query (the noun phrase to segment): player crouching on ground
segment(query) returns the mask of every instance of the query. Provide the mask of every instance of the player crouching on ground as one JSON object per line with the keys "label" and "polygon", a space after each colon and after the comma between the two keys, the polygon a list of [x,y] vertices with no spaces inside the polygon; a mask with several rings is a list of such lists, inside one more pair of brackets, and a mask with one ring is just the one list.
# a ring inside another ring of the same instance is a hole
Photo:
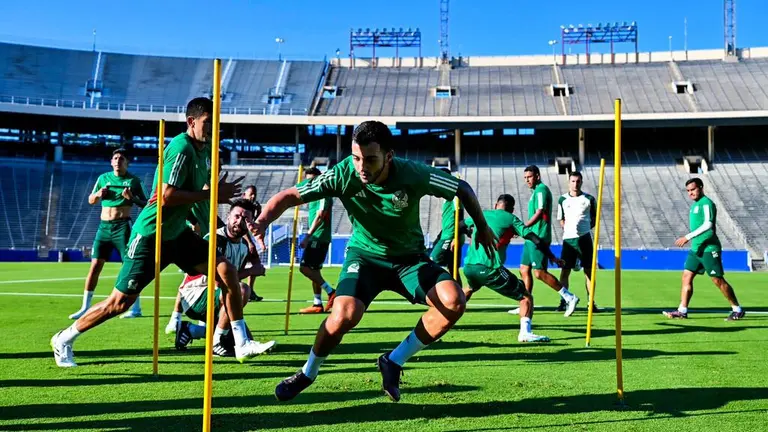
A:
{"label": "player crouching on ground", "polygon": [[[254,203],[245,199],[238,199],[232,202],[225,226],[217,229],[217,251],[238,269],[239,280],[253,276],[263,276],[263,269],[256,267],[245,268],[246,260],[250,252],[244,238],[248,231],[247,224],[251,223],[253,214],[256,210]],[[206,320],[208,280],[205,274],[193,275],[187,274],[179,288],[182,310],[191,319],[202,321]],[[217,288],[215,294],[215,314],[218,318],[213,338],[213,354],[220,357],[235,357],[234,338],[228,337],[231,327],[226,308],[222,308],[223,296],[217,282]],[[205,326],[190,323],[186,321],[180,321],[177,328],[175,345],[177,349],[184,350],[193,339],[205,339]],[[244,308],[251,295],[251,288],[241,281],[240,286]],[[258,354],[268,351],[275,345],[275,341],[259,344]],[[211,235],[207,234],[203,239],[207,241]]]}
{"label": "player crouching on ground", "polygon": [[[503,266],[506,256],[506,246],[498,247],[492,257],[488,257],[485,252],[477,249],[477,243],[473,241],[469,248],[464,266],[464,271],[469,287],[463,289],[468,302],[473,293],[485,286],[503,296],[520,302],[520,330],[518,336],[518,342],[550,342],[549,337],[532,334],[533,297],[531,293],[525,289],[525,284]],[[535,234],[513,213],[515,202],[514,198],[508,194],[503,194],[497,200],[494,210],[485,210],[483,213],[489,226],[497,238],[502,239],[518,236],[522,237],[534,244],[552,263],[563,264],[552,253],[548,245]],[[474,226],[473,218],[467,218],[460,226],[460,232],[472,233]]]}

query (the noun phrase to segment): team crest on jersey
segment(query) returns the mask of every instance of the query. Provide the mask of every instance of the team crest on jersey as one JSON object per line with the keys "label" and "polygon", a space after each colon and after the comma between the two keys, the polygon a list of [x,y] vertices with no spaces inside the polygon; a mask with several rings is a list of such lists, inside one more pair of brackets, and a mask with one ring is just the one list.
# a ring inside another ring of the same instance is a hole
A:
{"label": "team crest on jersey", "polygon": [[392,198],[393,204],[395,208],[399,209],[403,209],[408,207],[408,194],[401,190],[393,193]]}
{"label": "team crest on jersey", "polygon": [[696,214],[699,212],[699,207],[693,207],[693,213]]}
{"label": "team crest on jersey", "polygon": [[358,273],[359,271],[359,263],[355,262],[355,263],[350,264],[347,269],[347,273]]}

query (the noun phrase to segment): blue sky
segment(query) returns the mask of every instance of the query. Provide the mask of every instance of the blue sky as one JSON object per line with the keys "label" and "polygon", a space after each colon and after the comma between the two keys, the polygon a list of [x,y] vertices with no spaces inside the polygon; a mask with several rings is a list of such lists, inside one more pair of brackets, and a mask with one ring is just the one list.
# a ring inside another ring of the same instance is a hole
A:
{"label": "blue sky", "polygon": [[[324,55],[333,56],[337,48],[347,55],[349,28],[418,27],[423,31],[424,55],[438,55],[439,23],[439,0],[336,1],[284,0],[225,0],[211,1],[189,0],[111,0],[28,0],[24,1],[2,0],[0,4],[0,41],[6,41],[85,49],[91,49],[94,27],[97,32],[97,47],[104,50],[165,55],[277,58],[276,37],[284,38],[281,51],[287,58],[321,59]],[[587,0],[583,1],[546,0],[533,2],[520,0],[453,0],[450,6],[450,42],[452,54],[475,55],[511,55],[552,53],[546,41],[559,38],[559,25],[613,21],[638,21],[641,51],[668,50],[670,34],[674,49],[683,49],[684,17],[688,22],[688,49],[719,48],[723,45],[723,0],[658,0],[624,1]],[[737,0],[738,46],[768,46],[768,34],[760,32],[768,16],[768,0]],[[380,55],[393,57],[394,51],[383,50]],[[632,47],[619,47],[617,51],[630,51]],[[358,51],[359,56],[371,55]]]}

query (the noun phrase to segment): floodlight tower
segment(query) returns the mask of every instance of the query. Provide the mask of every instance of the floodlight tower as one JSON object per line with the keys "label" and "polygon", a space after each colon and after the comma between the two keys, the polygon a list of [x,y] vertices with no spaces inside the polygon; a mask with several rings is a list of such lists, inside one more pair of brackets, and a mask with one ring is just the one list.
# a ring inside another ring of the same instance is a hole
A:
{"label": "floodlight tower", "polygon": [[450,58],[449,57],[449,0],[440,0],[440,28],[441,32],[440,41],[441,63],[448,63]]}
{"label": "floodlight tower", "polygon": [[724,48],[726,57],[734,57],[737,55],[736,48],[736,0],[724,0]]}

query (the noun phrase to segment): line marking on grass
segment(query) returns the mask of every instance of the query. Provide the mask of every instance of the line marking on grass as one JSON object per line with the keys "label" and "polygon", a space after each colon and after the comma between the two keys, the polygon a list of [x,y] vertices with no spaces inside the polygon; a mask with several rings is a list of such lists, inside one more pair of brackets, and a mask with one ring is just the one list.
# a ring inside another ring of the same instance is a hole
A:
{"label": "line marking on grass", "polygon": [[[81,293],[74,294],[64,293],[41,293],[19,292],[0,292],[0,296],[57,297],[72,297],[83,298]],[[514,305],[501,305],[495,304],[473,303],[466,304],[470,307],[495,308],[502,310],[509,309]],[[409,301],[387,300],[377,300],[372,304],[389,305],[411,305]],[[697,309],[695,313],[718,313],[727,312],[724,309]],[[285,299],[265,299],[259,302],[276,303],[286,303]],[[751,311],[746,310],[749,315],[768,315],[768,311]],[[650,311],[646,308],[622,308],[626,311]],[[312,300],[292,300],[292,303],[312,303]],[[175,300],[177,297],[160,296],[160,300]],[[107,298],[107,295],[96,295],[93,297],[103,298]],[[611,308],[603,308],[606,312],[614,310]],[[550,309],[549,307],[541,307],[545,310]],[[146,300],[151,302],[152,298],[146,298]],[[660,313],[665,309],[657,309]],[[257,302],[248,302],[252,304]]]}

